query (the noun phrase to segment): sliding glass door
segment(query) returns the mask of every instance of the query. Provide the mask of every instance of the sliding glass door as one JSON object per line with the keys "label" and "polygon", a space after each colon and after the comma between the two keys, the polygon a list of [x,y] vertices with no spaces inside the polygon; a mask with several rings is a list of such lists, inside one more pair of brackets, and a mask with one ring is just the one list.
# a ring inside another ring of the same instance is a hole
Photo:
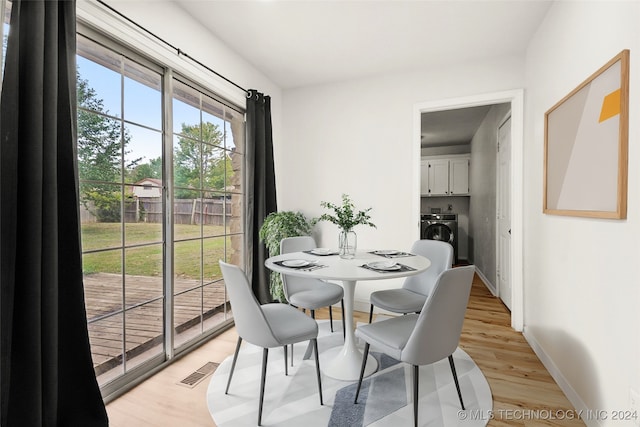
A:
{"label": "sliding glass door", "polygon": [[244,246],[244,208],[243,167],[244,113],[193,82],[174,76],[172,72],[100,35],[86,29],[87,36],[79,34],[77,55],[78,109],[78,159],[85,293],[89,330],[95,370],[101,386],[113,388],[159,364],[227,324],[231,318],[227,297],[218,267],[218,260],[222,259],[242,265]]}
{"label": "sliding glass door", "polygon": [[228,316],[228,303],[217,260],[242,264],[242,243],[239,237],[243,235],[242,171],[243,157],[243,115],[207,95],[200,90],[177,79],[172,79],[173,155],[173,263],[174,345],[178,347],[204,333],[210,324],[215,324]]}

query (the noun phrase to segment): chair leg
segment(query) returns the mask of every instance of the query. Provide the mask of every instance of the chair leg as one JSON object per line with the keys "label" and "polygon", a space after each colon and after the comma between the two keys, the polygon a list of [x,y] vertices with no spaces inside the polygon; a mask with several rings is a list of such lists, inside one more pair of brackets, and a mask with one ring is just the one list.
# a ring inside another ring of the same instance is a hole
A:
{"label": "chair leg", "polygon": [[293,367],[294,350],[294,346],[295,345],[291,344],[291,366]]}
{"label": "chair leg", "polygon": [[261,424],[261,419],[263,407],[264,394],[266,377],[267,364],[268,354],[268,348],[263,348],[262,371],[261,378],[260,393],[259,402],[258,421],[257,425],[260,426]]}
{"label": "chair leg", "polygon": [[369,323],[372,323],[373,312],[374,308],[373,304],[371,304],[370,307],[369,319]]}
{"label": "chair leg", "polygon": [[419,366],[414,364],[413,369],[413,389],[414,411],[414,427],[418,427],[418,416],[419,384]]}
{"label": "chair leg", "polygon": [[288,358],[288,349],[287,345],[284,345],[284,362],[285,372],[285,376],[288,376],[288,364],[287,366]]}
{"label": "chair leg", "polygon": [[311,316],[315,321],[315,310],[310,310]]}
{"label": "chair leg", "polygon": [[369,351],[370,344],[367,342],[365,342],[365,346],[363,352],[363,360],[357,388],[354,401],[354,404],[357,404],[357,401],[361,387],[362,382],[366,366],[367,359]]}
{"label": "chair leg", "polygon": [[343,332],[343,340],[347,339],[346,338],[345,319],[345,312],[344,305],[344,301],[342,298],[341,303],[342,320]]}
{"label": "chair leg", "polygon": [[238,337],[237,343],[234,355],[232,362],[231,370],[230,371],[227,385],[225,390],[225,394],[228,394],[228,392],[231,381],[235,367],[242,341],[242,337]]}
{"label": "chair leg", "polygon": [[453,376],[457,390],[458,395],[461,405],[462,409],[465,410],[465,406],[464,405],[460,387],[455,367],[454,360],[452,355],[449,355],[448,360],[449,358],[449,362]]}
{"label": "chair leg", "polygon": [[329,312],[330,326],[330,330],[332,334],[334,332],[333,325],[332,307],[333,306],[329,305]]}
{"label": "chair leg", "polygon": [[321,381],[321,377],[319,363],[319,356],[318,349],[317,340],[315,337],[312,341],[314,349],[316,361],[316,370],[318,386],[319,392],[320,404],[322,407],[323,403],[323,398]]}

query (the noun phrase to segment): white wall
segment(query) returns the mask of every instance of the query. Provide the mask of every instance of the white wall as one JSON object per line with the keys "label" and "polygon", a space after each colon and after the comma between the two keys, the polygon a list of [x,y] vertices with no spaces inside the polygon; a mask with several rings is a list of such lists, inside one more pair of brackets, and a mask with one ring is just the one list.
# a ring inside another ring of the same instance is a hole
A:
{"label": "white wall", "polygon": [[[640,25],[640,2],[582,2],[555,2],[528,48],[526,62],[525,145],[525,272],[525,334],[573,403],[579,409],[611,411],[629,409],[629,388],[640,389],[640,253],[637,248],[640,231],[640,209],[638,197],[640,190],[640,130],[638,118],[640,113]],[[543,179],[544,113],[605,63],[625,48],[631,49],[628,215],[627,220],[606,220],[546,215],[542,213]],[[633,426],[632,422],[613,421],[611,415],[605,420],[585,420],[590,425]]]}
{"label": "white wall", "polygon": [[[413,116],[415,104],[424,102],[514,89],[523,87],[523,58],[506,58],[479,63],[458,65],[450,68],[379,77],[284,91],[283,107],[283,139],[276,142],[275,154],[279,209],[300,210],[311,218],[322,214],[321,201],[339,202],[341,193],[350,194],[359,208],[373,207],[372,218],[378,229],[356,226],[359,247],[408,249],[419,236],[419,171],[420,149],[415,142]],[[318,244],[325,246],[336,246],[338,230],[333,224],[321,223],[318,227]],[[371,291],[391,283],[385,282],[359,284],[356,290],[356,308],[368,307],[368,296]]]}

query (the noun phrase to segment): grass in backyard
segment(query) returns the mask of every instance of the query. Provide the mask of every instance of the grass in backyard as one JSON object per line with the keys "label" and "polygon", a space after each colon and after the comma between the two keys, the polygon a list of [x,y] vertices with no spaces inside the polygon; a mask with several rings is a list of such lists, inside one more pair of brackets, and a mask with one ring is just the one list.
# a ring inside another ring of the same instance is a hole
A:
{"label": "grass in backyard", "polygon": [[[224,259],[225,238],[230,246],[230,237],[220,236],[224,232],[224,227],[177,224],[175,228],[176,239],[194,239],[200,237],[201,233],[207,236],[219,236],[199,240],[189,240],[175,243],[174,260],[174,272],[177,277],[199,279],[203,265],[205,281],[220,277],[218,259]],[[125,270],[127,275],[158,276],[162,275],[162,224],[148,223],[127,223],[125,227],[125,241],[127,246],[144,244],[149,246],[129,247],[124,249]],[[118,274],[122,273],[122,231],[120,223],[88,223],[82,225],[82,238],[84,251],[114,248],[106,251],[83,254],[83,269],[85,274],[102,272]]]}

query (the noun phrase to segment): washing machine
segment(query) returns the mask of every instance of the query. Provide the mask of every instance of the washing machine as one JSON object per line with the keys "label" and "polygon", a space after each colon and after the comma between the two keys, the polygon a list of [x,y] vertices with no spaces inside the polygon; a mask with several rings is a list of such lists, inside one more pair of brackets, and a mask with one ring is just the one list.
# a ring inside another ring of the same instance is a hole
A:
{"label": "washing machine", "polygon": [[421,239],[439,240],[450,243],[454,249],[454,263],[458,263],[458,227],[457,214],[439,213],[441,214],[427,214],[421,215]]}

